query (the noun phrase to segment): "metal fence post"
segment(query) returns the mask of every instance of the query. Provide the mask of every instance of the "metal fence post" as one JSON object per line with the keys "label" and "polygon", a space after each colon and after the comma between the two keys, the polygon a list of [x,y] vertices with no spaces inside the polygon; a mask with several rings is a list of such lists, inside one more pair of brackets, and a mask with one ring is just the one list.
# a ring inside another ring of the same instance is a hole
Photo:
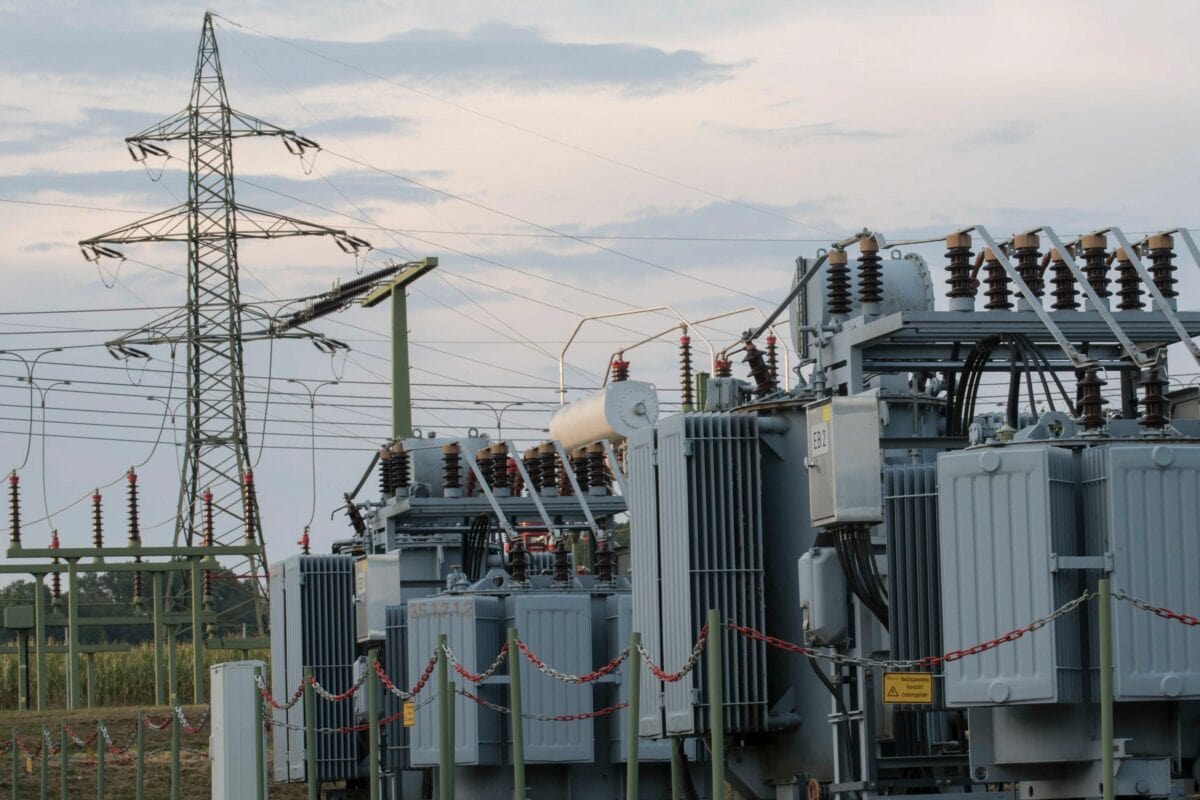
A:
{"label": "metal fence post", "polygon": [[95,701],[96,697],[94,658],[94,653],[89,652],[85,654],[86,680],[86,686],[87,696],[86,707],[90,709],[96,705]]}
{"label": "metal fence post", "polygon": [[378,660],[378,650],[372,648],[368,655],[366,681],[368,712],[369,738],[369,775],[370,783],[369,796],[370,800],[380,800],[380,764],[379,753],[380,741],[379,718],[379,686],[378,679],[375,673],[375,667]]}
{"label": "metal fence post", "polygon": [[641,662],[640,658],[641,634],[635,631],[631,634],[630,645],[630,667],[628,671],[629,686],[628,691],[626,743],[627,747],[626,778],[626,800],[636,800],[638,796],[639,760],[639,738],[640,674]]}
{"label": "metal fence post", "polygon": [[319,791],[316,758],[315,701],[315,694],[312,683],[312,668],[306,667],[303,672],[304,680],[304,715],[306,759],[306,783],[308,800],[318,800]]}
{"label": "metal fence post", "polygon": [[722,648],[722,631],[720,611],[716,609],[710,609],[707,614],[707,658],[710,748],[712,787],[713,797],[723,797],[725,782],[724,741],[723,675]]}
{"label": "metal fence post", "polygon": [[144,711],[139,710],[136,722],[136,757],[135,780],[135,800],[144,800],[145,754],[145,732]]}
{"label": "metal fence post", "polygon": [[453,770],[452,740],[450,738],[451,713],[448,667],[448,660],[446,656],[447,638],[446,634],[439,634],[437,646],[437,674],[439,717],[439,757],[438,788],[439,800],[453,800],[450,774]]}
{"label": "metal fence post", "polygon": [[508,663],[510,690],[512,755],[513,759],[514,800],[525,800],[526,796],[525,769],[523,739],[522,699],[520,673],[519,637],[517,628],[511,626],[507,631]]}
{"label": "metal fence post", "polygon": [[1114,701],[1112,647],[1112,625],[1111,588],[1110,579],[1104,577],[1098,581],[1100,666],[1100,701],[1101,723],[1100,743],[1102,750],[1102,788],[1103,800],[1113,800],[1115,793],[1115,775],[1113,745],[1114,741]]}
{"label": "metal fence post", "polygon": [[98,722],[96,736],[97,770],[97,776],[96,787],[98,800],[104,800],[105,796],[105,766],[106,744],[103,726],[103,722]]}
{"label": "metal fence post", "polygon": [[256,788],[253,796],[261,800],[265,795],[266,776],[265,771],[265,755],[264,702],[260,694],[258,687],[262,680],[262,667],[254,667],[255,686],[253,695],[255,728],[255,770]]}
{"label": "metal fence post", "polygon": [[172,692],[170,696],[171,706],[170,710],[171,724],[171,792],[172,800],[180,800],[182,791],[180,760],[180,724],[177,711],[178,699],[172,687]]}
{"label": "metal fence post", "polygon": [[68,783],[68,741],[65,726],[65,721],[60,720],[60,800],[68,800],[69,796]]}
{"label": "metal fence post", "polygon": [[[48,792],[49,747],[51,739],[48,729],[43,726],[42,733],[42,742],[40,750],[40,770],[39,793],[39,800],[47,800]],[[40,589],[40,587],[34,587]]]}
{"label": "metal fence post", "polygon": [[680,749],[683,745],[683,739],[677,736],[673,736],[669,738],[670,754],[671,800],[684,800],[683,791],[682,759]]}
{"label": "metal fence post", "polygon": [[17,743],[17,731],[15,727],[12,730],[12,737],[9,745],[11,756],[11,794],[12,800],[17,800],[19,793],[18,785],[19,773],[18,769],[19,761],[19,749]]}
{"label": "metal fence post", "polygon": [[152,620],[154,647],[154,677],[155,693],[154,702],[156,707],[162,707],[165,698],[163,669],[164,671],[163,613],[163,572],[154,572],[152,578]]}
{"label": "metal fence post", "polygon": [[448,748],[450,763],[450,769],[448,773],[448,796],[453,800],[456,796],[456,789],[455,785],[456,777],[455,773],[456,767],[456,713],[457,691],[456,686],[452,680],[449,685],[448,704]]}

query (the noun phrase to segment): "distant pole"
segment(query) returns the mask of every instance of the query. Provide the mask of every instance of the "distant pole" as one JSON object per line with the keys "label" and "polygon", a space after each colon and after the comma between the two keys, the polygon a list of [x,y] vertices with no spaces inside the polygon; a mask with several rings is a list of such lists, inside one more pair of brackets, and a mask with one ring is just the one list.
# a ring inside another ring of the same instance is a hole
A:
{"label": "distant pole", "polygon": [[36,706],[38,711],[45,711],[48,707],[48,679],[46,659],[46,609],[44,593],[44,575],[38,572],[34,577],[35,640],[34,644],[37,675],[37,697]]}
{"label": "distant pole", "polygon": [[163,612],[163,573],[155,571],[152,576],[152,619],[154,646],[155,707],[162,707],[166,695],[164,691]]}
{"label": "distant pole", "polygon": [[725,780],[724,747],[723,669],[721,648],[722,642],[722,629],[719,609],[709,609],[707,616],[708,635],[707,644],[707,659],[710,749],[712,784],[712,797],[723,797]]}
{"label": "distant pole", "polygon": [[67,559],[68,575],[68,596],[67,600],[68,618],[68,632],[67,675],[69,683],[67,709],[73,710],[78,709],[80,704],[80,684],[78,650],[79,646],[79,592],[77,570],[77,559]]}
{"label": "distant pole", "polygon": [[180,757],[181,741],[180,722],[178,718],[178,697],[173,691],[170,697],[171,740],[170,745],[171,773],[171,794],[172,800],[180,800],[182,793],[182,787]]}
{"label": "distant pole", "polygon": [[640,633],[635,631],[631,634],[628,679],[629,683],[628,695],[626,744],[627,748],[626,765],[626,800],[636,800],[638,796],[639,760],[640,673],[641,663],[640,655],[641,639]]}
{"label": "distant pole", "polygon": [[136,728],[136,757],[135,780],[135,800],[144,800],[145,768],[145,712],[139,709],[137,713]]}
{"label": "distant pole", "polygon": [[526,790],[523,736],[522,697],[520,675],[520,659],[517,628],[511,626],[507,632],[509,683],[510,681],[511,733],[513,760],[514,800],[525,800]]}
{"label": "distant pole", "polygon": [[193,703],[200,706],[206,702],[206,693],[204,683],[204,644],[202,620],[202,580],[201,559],[193,556],[190,560],[191,584],[191,607],[193,658]]}
{"label": "distant pole", "polygon": [[87,696],[86,707],[90,709],[96,706],[96,691],[95,682],[94,653],[89,652],[84,654],[87,692]]}
{"label": "distant pole", "polygon": [[18,706],[20,710],[27,711],[30,707],[30,679],[29,668],[28,635],[25,630],[19,630],[17,634],[18,687],[19,702]]}
{"label": "distant pole", "polygon": [[1110,579],[1105,578],[1098,580],[1100,662],[1101,726],[1100,745],[1102,749],[1102,788],[1103,800],[1114,800],[1115,792],[1115,771],[1113,747],[1114,743],[1114,698],[1113,675],[1111,588]]}

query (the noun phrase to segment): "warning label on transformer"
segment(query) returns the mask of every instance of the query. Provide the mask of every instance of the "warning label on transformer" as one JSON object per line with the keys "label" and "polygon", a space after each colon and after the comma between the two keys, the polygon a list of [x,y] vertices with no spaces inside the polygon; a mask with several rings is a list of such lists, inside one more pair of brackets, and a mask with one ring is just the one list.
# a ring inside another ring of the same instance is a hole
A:
{"label": "warning label on transformer", "polygon": [[934,703],[933,690],[933,677],[931,673],[911,672],[888,672],[883,675],[883,702],[891,704],[930,704]]}

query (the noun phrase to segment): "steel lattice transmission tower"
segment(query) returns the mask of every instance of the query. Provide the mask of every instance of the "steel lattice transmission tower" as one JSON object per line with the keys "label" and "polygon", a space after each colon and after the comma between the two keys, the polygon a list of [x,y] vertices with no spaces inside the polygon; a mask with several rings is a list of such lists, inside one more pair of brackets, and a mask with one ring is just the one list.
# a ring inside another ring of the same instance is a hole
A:
{"label": "steel lattice transmission tower", "polygon": [[[247,480],[251,466],[246,420],[243,351],[245,341],[274,336],[268,320],[248,318],[257,329],[244,332],[238,272],[238,242],[242,239],[270,239],[291,236],[331,236],[344,251],[354,253],[370,247],[366,242],[341,231],[236,203],[232,140],[252,136],[280,136],[290,153],[301,156],[317,144],[297,134],[230,108],[210,13],[205,14],[190,101],[185,109],[125,141],[135,161],[171,155],[157,143],[188,142],[188,203],[79,243],[86,258],[123,257],[112,245],[148,242],[186,242],[188,247],[187,306],[109,344],[112,353],[127,357],[145,356],[139,345],[184,344],[187,354],[187,432],[174,541],[189,545],[205,536],[201,497],[206,490],[212,492],[213,532],[217,543],[235,543],[239,537],[262,544],[262,556],[249,558],[248,573],[254,578],[260,600],[266,595],[260,577],[266,575],[266,557],[256,495]],[[314,336],[300,330],[283,335],[294,339]]]}

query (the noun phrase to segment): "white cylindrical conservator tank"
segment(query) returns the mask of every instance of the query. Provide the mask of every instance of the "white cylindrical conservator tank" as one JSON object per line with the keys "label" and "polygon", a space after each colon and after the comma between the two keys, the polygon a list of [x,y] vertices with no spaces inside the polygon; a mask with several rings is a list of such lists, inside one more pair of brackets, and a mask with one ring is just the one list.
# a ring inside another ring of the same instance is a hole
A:
{"label": "white cylindrical conservator tank", "polygon": [[656,422],[658,411],[657,392],[653,384],[639,381],[627,380],[609,384],[595,394],[562,407],[552,417],[550,423],[550,437],[557,440],[568,450],[602,440],[616,443],[626,438],[635,431],[652,426]]}

